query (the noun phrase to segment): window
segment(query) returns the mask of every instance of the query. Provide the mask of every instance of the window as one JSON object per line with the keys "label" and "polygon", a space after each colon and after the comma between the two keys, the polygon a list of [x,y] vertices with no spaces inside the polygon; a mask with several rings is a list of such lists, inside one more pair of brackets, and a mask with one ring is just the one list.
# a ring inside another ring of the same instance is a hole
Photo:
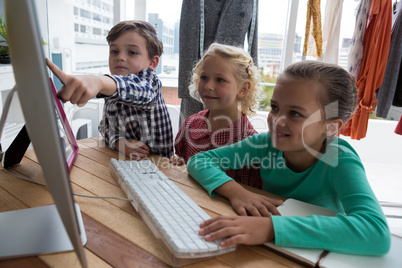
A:
{"label": "window", "polygon": [[102,7],[102,2],[99,0],[93,0],[92,4],[93,2],[93,6],[100,8]]}
{"label": "window", "polygon": [[80,16],[83,18],[91,19],[91,12],[84,9],[80,9]]}
{"label": "window", "polygon": [[80,32],[82,33],[86,33],[86,26],[84,25],[80,25]]}
{"label": "window", "polygon": [[102,6],[102,8],[106,11],[110,12],[114,10],[113,9],[112,6],[106,3],[103,3]]}
{"label": "window", "polygon": [[258,28],[259,46],[258,51],[259,59],[258,65],[263,71],[264,75],[271,74],[267,77],[265,82],[272,82],[271,78],[275,78],[272,72],[273,68],[273,64],[275,65],[282,62],[282,55],[284,48],[284,42],[286,27],[286,17],[288,6],[288,1],[263,0],[265,1],[259,1],[258,16]]}
{"label": "window", "polygon": [[101,35],[102,33],[102,29],[94,27],[93,30],[93,34],[96,35]]}
{"label": "window", "polygon": [[92,13],[92,19],[95,21],[101,22],[102,20],[102,16],[101,15],[96,13]]}
{"label": "window", "polygon": [[[360,1],[344,1],[343,4],[342,17],[340,31],[339,45],[338,64],[346,69],[347,59],[351,45],[350,41],[353,35],[356,15],[356,9]],[[305,34],[307,7],[307,0],[299,0],[299,8],[297,17],[296,32],[300,39],[300,45],[301,51],[294,56],[294,61],[301,61],[301,54],[303,51],[303,47],[305,40]],[[323,28],[324,26],[324,22],[325,8],[328,0],[321,0],[321,22]]]}
{"label": "window", "polygon": [[[134,1],[90,0],[85,1],[63,1],[72,4],[75,17],[73,22],[74,26],[74,32],[81,35],[74,42],[78,44],[74,49],[81,49],[88,46],[101,44],[106,51],[108,43],[99,40],[99,36],[106,36],[108,32],[114,23],[113,16],[113,6],[115,2],[125,6],[120,8],[125,12],[121,19],[135,19],[134,11],[142,10],[146,19],[154,25],[160,38],[164,44],[164,53],[161,58],[161,63],[156,72],[164,78],[162,66],[176,66],[175,70],[169,67],[169,78],[171,82],[174,78],[177,87],[178,71],[178,44],[179,24],[182,0],[167,1],[163,0],[146,0],[146,7],[136,6]],[[276,78],[282,69],[286,50],[285,46],[287,34],[286,23],[289,3],[298,2],[297,15],[294,43],[290,46],[290,62],[301,60],[303,50],[307,0],[290,0],[286,1],[266,0],[260,0],[258,9],[259,65],[263,72],[265,82],[270,85],[274,84]],[[353,33],[353,28],[349,25],[354,25],[355,11],[358,1],[344,1],[344,7],[342,17],[339,60],[340,65],[346,65],[348,49],[350,45],[350,39]],[[91,56],[97,50],[88,49],[89,52],[83,53],[87,57],[93,57],[91,61],[95,62],[101,53]],[[327,0],[321,0],[322,13],[324,13]],[[78,57],[73,62],[79,62],[82,57]],[[64,8],[51,10],[56,13]],[[78,54],[72,52],[73,57]]]}
{"label": "window", "polygon": [[112,19],[108,17],[104,16],[102,18],[102,22],[107,24],[111,24],[112,23]]}

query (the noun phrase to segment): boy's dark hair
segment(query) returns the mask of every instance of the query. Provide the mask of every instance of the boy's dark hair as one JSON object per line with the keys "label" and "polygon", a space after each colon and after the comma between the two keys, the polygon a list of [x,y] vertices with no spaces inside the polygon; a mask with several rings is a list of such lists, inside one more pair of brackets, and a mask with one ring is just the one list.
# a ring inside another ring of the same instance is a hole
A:
{"label": "boy's dark hair", "polygon": [[127,31],[135,31],[146,39],[148,54],[150,59],[157,55],[157,56],[161,56],[163,52],[163,43],[159,39],[156,32],[155,28],[149,23],[145,21],[137,20],[131,20],[129,21],[124,21],[120,22],[111,28],[106,39],[109,45],[113,41],[119,38],[121,34]]}

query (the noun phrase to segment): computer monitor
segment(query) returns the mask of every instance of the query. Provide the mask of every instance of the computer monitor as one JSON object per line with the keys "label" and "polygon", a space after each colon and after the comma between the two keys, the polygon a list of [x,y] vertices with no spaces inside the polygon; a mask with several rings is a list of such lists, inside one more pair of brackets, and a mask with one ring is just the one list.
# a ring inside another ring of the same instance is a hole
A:
{"label": "computer monitor", "polygon": [[[26,123],[26,128],[43,171],[47,186],[52,196],[59,215],[75,251],[82,265],[87,266],[83,247],[83,243],[80,235],[85,231],[79,227],[79,218],[76,213],[69,176],[69,171],[64,149],[60,140],[59,130],[56,117],[54,99],[49,79],[49,74],[46,68],[45,59],[35,4],[33,0],[5,0],[5,12],[8,31],[9,46],[17,90]],[[29,220],[26,224],[26,228],[32,228]],[[0,229],[7,227],[0,225]]]}

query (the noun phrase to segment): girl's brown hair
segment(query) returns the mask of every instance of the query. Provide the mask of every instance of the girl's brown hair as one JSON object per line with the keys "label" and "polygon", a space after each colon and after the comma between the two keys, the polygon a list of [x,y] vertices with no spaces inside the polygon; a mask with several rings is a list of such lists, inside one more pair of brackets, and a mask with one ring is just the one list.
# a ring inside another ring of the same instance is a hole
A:
{"label": "girl's brown hair", "polygon": [[325,90],[318,98],[320,104],[324,107],[326,119],[341,119],[345,124],[357,108],[358,107],[357,98],[358,90],[357,90],[355,78],[347,71],[338,65],[334,64],[325,63],[317,61],[302,61],[289,65],[278,78],[276,83],[279,83],[284,80],[291,79],[315,80],[322,85]]}

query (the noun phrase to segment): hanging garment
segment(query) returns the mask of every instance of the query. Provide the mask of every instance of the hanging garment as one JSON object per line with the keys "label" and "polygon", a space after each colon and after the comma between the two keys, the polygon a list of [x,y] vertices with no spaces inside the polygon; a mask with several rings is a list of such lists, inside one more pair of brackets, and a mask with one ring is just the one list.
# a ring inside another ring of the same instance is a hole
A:
{"label": "hanging garment", "polygon": [[358,97],[359,107],[352,117],[347,123],[341,133],[354,139],[360,139],[366,136],[368,120],[370,112],[374,111],[376,102],[375,91],[381,86],[386,67],[389,51],[392,23],[392,5],[391,0],[373,0],[370,17],[368,22],[368,26],[365,32],[363,40],[363,56],[356,84],[359,92]]}
{"label": "hanging garment", "polygon": [[308,0],[307,7],[307,19],[306,24],[305,39],[303,53],[303,59],[306,56],[312,56],[318,58],[322,58],[322,36],[321,21],[320,0]]}
{"label": "hanging garment", "polygon": [[325,9],[325,13],[323,27],[323,61],[329,63],[337,64],[338,62],[339,45],[340,29],[342,14],[342,9],[344,0],[335,0],[331,1],[327,1]]}
{"label": "hanging garment", "polygon": [[[398,107],[402,107],[402,62],[400,64],[400,68],[398,77],[396,85],[395,94],[393,100],[392,105]],[[400,60],[402,61],[402,59]],[[395,75],[396,77],[396,74]]]}
{"label": "hanging garment", "polygon": [[351,48],[349,54],[348,60],[347,69],[356,79],[360,68],[361,60],[363,56],[363,39],[367,24],[367,20],[369,13],[372,0],[361,0],[357,8],[355,28],[353,35]]}
{"label": "hanging garment", "polygon": [[[200,58],[201,54],[200,49],[200,40],[202,36],[204,40],[202,46],[204,50],[208,48],[210,44],[214,42],[241,47],[244,47],[245,38],[246,34],[251,41],[249,47],[250,53],[256,66],[258,66],[258,1],[248,0],[223,0],[219,1],[213,0],[183,0],[181,14],[180,24],[179,47],[180,51],[179,68],[178,96],[181,98],[180,124],[187,117],[204,109],[202,103],[192,98],[189,93],[189,86],[192,76],[192,70]],[[255,20],[254,35],[250,32],[254,16]],[[200,23],[204,20],[203,35],[200,34],[202,28]],[[203,8],[201,8],[201,2],[205,2]],[[200,20],[203,13],[204,19]],[[257,6],[254,8],[254,1]]]}
{"label": "hanging garment", "polygon": [[[394,104],[396,107],[398,103],[398,95],[400,95],[402,101],[402,80],[400,79],[402,70],[401,66],[402,62],[402,12],[396,12],[393,16],[393,20],[391,38],[390,47],[386,70],[384,75],[383,82],[377,93],[377,105],[376,116],[378,117],[387,118],[391,105],[395,99]],[[402,5],[399,1],[398,5],[400,11],[402,6]]]}

